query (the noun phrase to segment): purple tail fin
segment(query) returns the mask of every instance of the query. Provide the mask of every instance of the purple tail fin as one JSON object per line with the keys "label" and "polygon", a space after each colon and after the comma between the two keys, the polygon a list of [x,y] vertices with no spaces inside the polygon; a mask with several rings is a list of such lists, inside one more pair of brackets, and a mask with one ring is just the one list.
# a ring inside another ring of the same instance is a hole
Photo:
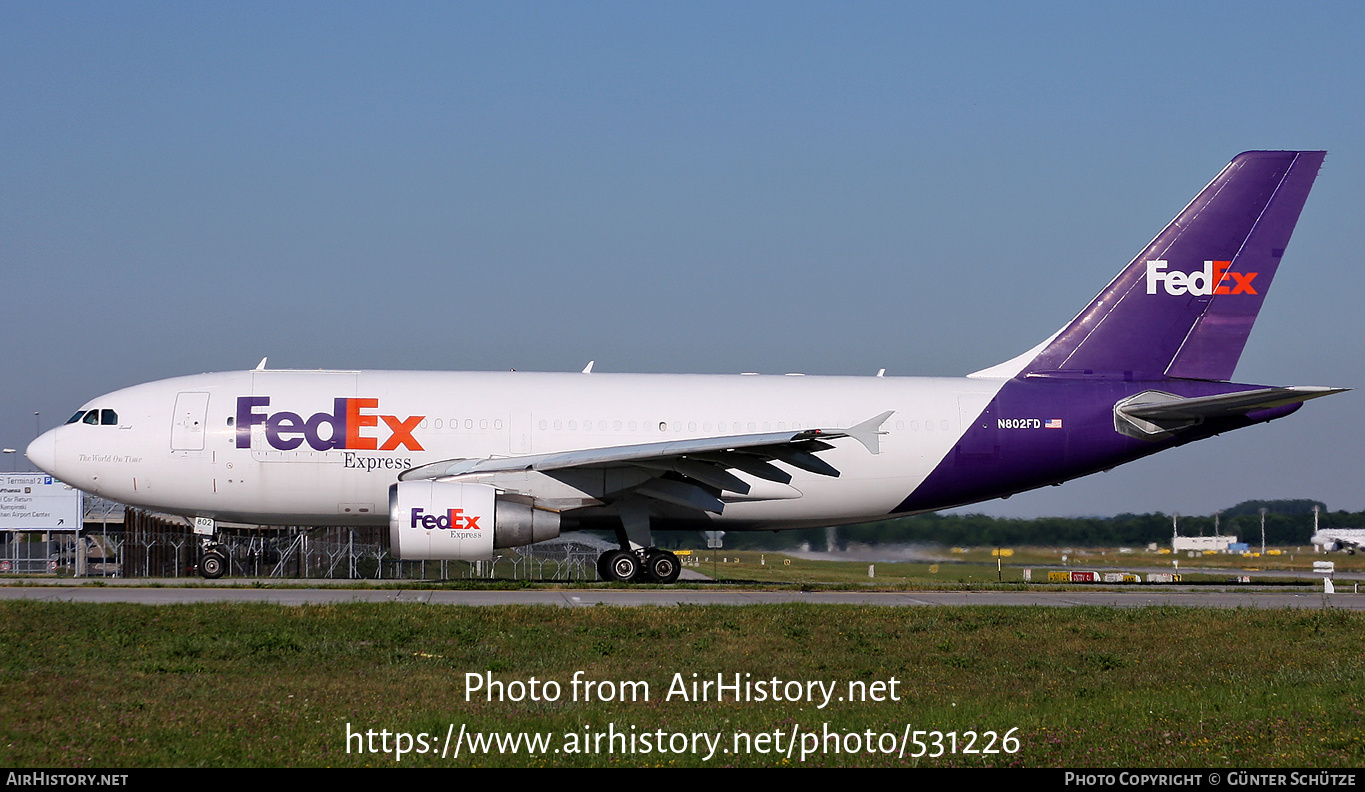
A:
{"label": "purple tail fin", "polygon": [[1142,379],[1169,377],[1212,380],[1230,379],[1326,152],[1283,152],[1253,151],[1240,154],[1068,325],[1020,373],[1035,376],[1089,376]]}

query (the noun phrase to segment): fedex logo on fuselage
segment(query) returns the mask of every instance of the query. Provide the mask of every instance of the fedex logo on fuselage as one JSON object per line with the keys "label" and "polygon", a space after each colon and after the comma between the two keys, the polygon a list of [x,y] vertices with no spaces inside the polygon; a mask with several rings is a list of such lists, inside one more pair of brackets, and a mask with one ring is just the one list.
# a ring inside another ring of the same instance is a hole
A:
{"label": "fedex logo on fuselage", "polygon": [[411,527],[415,529],[419,527],[428,530],[438,529],[463,530],[481,530],[478,521],[481,516],[467,514],[461,509],[449,509],[445,515],[426,514],[422,508],[418,507],[411,510]]}
{"label": "fedex logo on fuselage", "polygon": [[1258,276],[1257,272],[1243,273],[1229,271],[1231,261],[1205,261],[1203,269],[1195,272],[1167,271],[1168,262],[1164,260],[1148,260],[1146,274],[1147,294],[1157,294],[1157,284],[1161,283],[1167,295],[1188,295],[1198,296],[1217,295],[1258,294],[1251,282]]}
{"label": "fedex logo on fuselage", "polygon": [[[393,415],[382,415],[370,413],[378,408],[378,398],[335,398],[333,412],[319,412],[306,419],[297,413],[286,411],[267,413],[263,409],[271,403],[269,396],[238,396],[235,422],[237,448],[251,448],[253,426],[264,426],[265,441],[276,450],[294,450],[305,442],[314,450],[323,451],[336,449],[389,451],[404,447],[414,451],[424,450],[411,433],[426,416],[410,416],[401,419]],[[367,433],[370,427],[377,427],[381,419],[389,431],[389,437],[380,445],[379,437]]]}

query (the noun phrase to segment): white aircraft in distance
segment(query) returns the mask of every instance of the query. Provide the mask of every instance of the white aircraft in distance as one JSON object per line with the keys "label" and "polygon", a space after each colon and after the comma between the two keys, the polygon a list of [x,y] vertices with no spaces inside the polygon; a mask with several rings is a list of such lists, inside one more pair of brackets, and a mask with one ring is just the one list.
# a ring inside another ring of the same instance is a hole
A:
{"label": "white aircraft in distance", "polygon": [[1324,552],[1342,551],[1352,555],[1365,547],[1365,529],[1320,529],[1314,533],[1310,539],[1312,545],[1322,548]]}
{"label": "white aircraft in distance", "polygon": [[[131,505],[217,522],[287,525],[381,525],[388,522],[393,555],[402,559],[487,560],[495,549],[544,541],[572,528],[614,529],[620,546],[598,559],[605,580],[672,582],[680,571],[676,556],[654,546],[651,529],[774,530],[863,522],[948,508],[1062,482],[1204,437],[1289,415],[1304,401],[1343,390],[1323,387],[1270,387],[1229,382],[1325,153],[1321,152],[1245,152],[1234,159],[1077,317],[1041,344],[1012,360],[961,378],[649,375],[584,373],[333,371],[256,370],[186,376],[123,389],[88,401],[67,423],[36,438],[26,453],[39,468],[82,490]],[[225,560],[206,542],[201,572],[221,575]]]}

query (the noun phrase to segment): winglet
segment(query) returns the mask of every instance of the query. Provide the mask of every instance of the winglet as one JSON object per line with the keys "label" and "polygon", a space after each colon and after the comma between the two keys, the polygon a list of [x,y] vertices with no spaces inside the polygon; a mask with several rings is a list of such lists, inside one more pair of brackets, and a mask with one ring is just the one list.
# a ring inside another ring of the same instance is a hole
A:
{"label": "winglet", "polygon": [[592,372],[593,367],[595,363],[595,360],[591,360],[584,368],[581,373],[588,374]]}
{"label": "winglet", "polygon": [[880,453],[880,447],[879,438],[882,433],[879,429],[896,411],[887,411],[847,429],[839,430],[840,433],[853,438],[865,446],[869,452],[875,455]]}
{"label": "winglet", "polygon": [[268,357],[263,357],[254,370],[261,371],[266,370],[266,365]]}

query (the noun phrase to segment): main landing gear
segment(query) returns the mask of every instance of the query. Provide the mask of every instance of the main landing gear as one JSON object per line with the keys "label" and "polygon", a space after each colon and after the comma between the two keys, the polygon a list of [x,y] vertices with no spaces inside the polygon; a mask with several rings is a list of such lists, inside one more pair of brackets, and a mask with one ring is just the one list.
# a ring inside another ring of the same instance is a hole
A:
{"label": "main landing gear", "polygon": [[650,531],[648,506],[639,500],[625,500],[617,504],[617,509],[622,521],[622,527],[617,531],[620,548],[602,553],[597,562],[597,571],[600,579],[613,582],[647,582],[665,584],[675,583],[679,576],[682,567],[676,554],[654,547]]}
{"label": "main landing gear", "polygon": [[647,582],[665,584],[671,584],[677,580],[681,570],[681,564],[675,554],[655,547],[651,547],[643,550],[613,550],[602,553],[597,562],[597,571],[600,578],[605,581],[618,582]]}

